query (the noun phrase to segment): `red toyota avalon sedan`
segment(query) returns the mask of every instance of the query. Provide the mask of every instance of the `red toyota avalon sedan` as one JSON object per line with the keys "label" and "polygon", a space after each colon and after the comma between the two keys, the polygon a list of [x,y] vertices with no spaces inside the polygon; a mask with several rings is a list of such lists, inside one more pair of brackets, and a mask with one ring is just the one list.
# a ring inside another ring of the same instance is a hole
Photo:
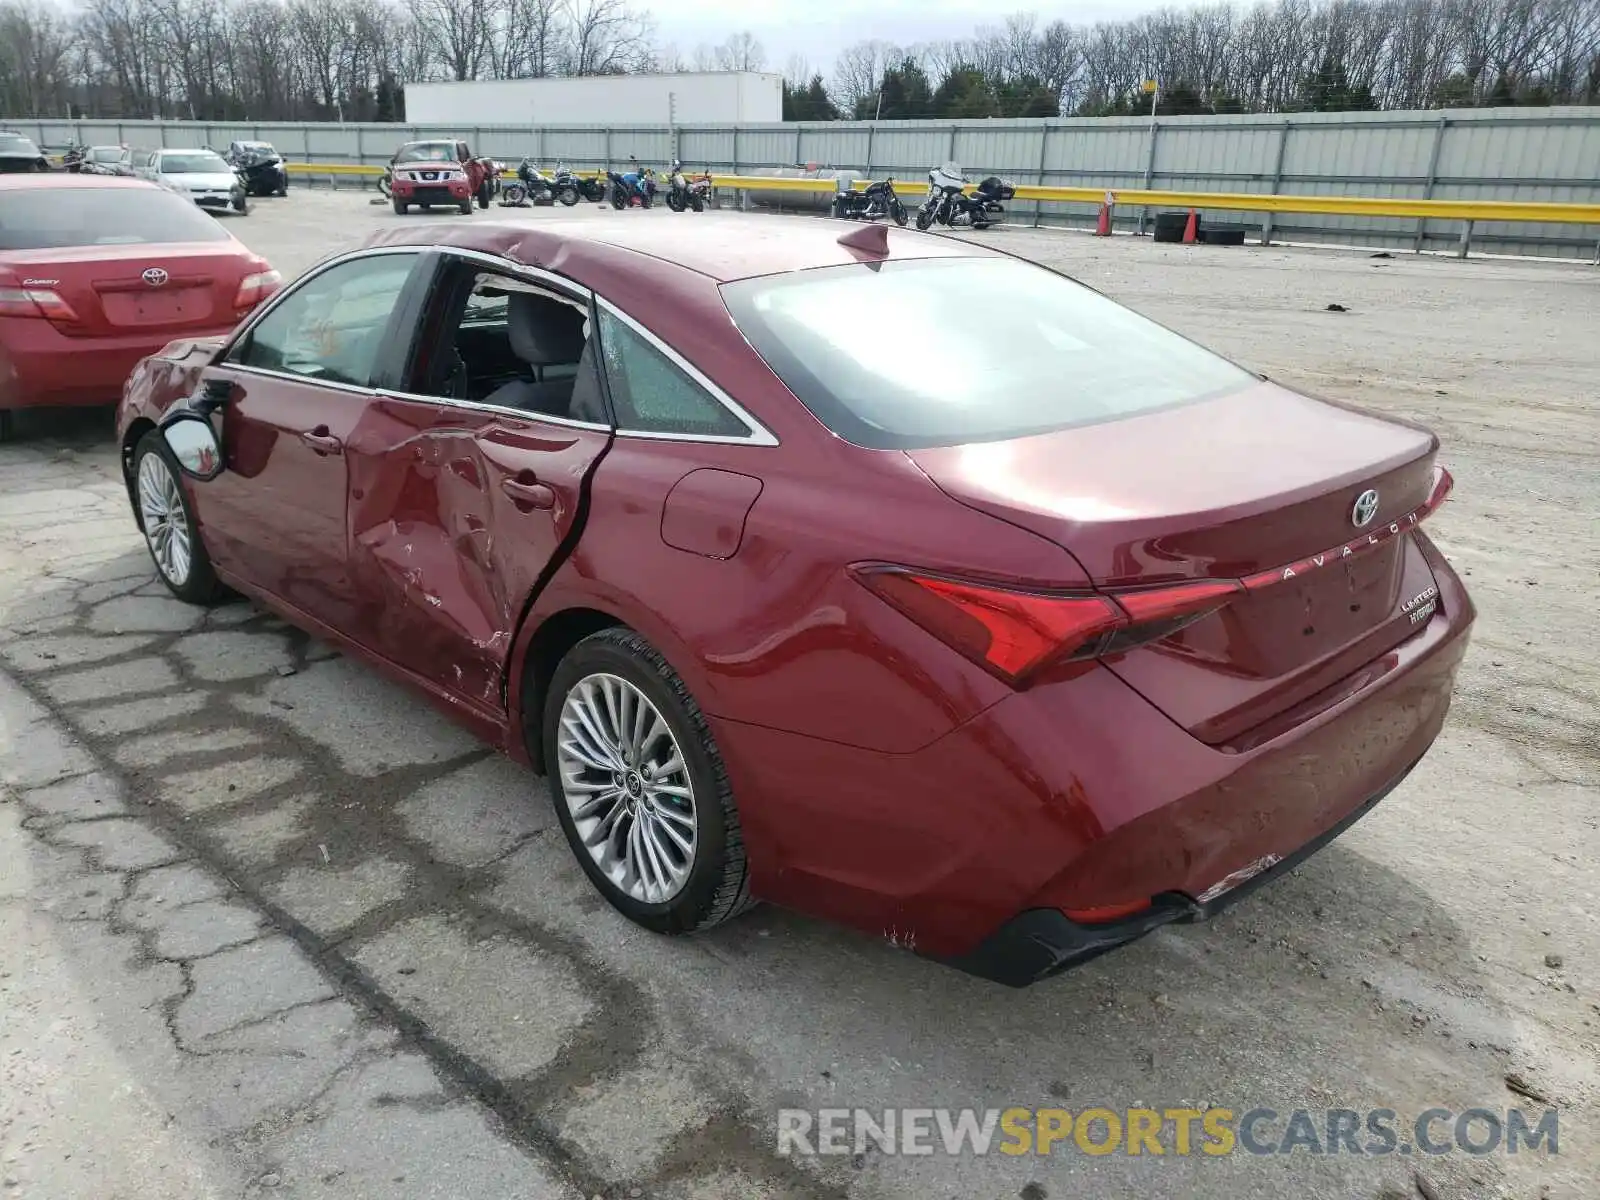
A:
{"label": "red toyota avalon sedan", "polygon": [[544,772],[574,857],[609,903],[641,925],[667,934],[703,930],[762,899],[842,922],[986,977],[1021,986],[1169,923],[1202,919],[1296,864],[1369,810],[1412,769],[1440,731],[1475,610],[1422,527],[1451,487],[1428,431],[1284,390],[1060,275],[1001,253],[932,235],[787,218],[394,229],[318,266],[224,339],[177,341],[136,369],[120,408],[120,438],[130,497],[162,579],[196,604],[237,589],[419,690],[508,752]]}
{"label": "red toyota avalon sedan", "polygon": [[11,435],[15,409],[34,406],[114,403],[133,365],[180,334],[219,334],[230,330],[281,284],[276,271],[190,202],[150,183],[90,174],[0,175],[0,441]]}

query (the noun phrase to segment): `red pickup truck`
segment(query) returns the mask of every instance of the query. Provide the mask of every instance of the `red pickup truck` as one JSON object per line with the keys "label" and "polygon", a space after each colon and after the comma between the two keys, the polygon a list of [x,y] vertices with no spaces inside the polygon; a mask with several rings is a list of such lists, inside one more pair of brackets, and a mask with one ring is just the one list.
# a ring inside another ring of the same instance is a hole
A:
{"label": "red pickup truck", "polygon": [[403,144],[390,161],[390,193],[394,212],[404,215],[413,203],[425,209],[434,206],[456,205],[463,215],[470,215],[474,199],[480,208],[487,208],[494,193],[498,175],[497,164],[490,158],[474,157],[465,141],[421,141]]}

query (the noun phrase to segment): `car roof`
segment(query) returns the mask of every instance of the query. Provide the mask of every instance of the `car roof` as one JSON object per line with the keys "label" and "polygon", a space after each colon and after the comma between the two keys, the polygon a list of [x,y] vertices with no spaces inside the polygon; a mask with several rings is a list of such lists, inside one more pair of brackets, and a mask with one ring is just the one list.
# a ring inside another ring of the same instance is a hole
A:
{"label": "car roof", "polygon": [[110,188],[160,190],[155,184],[146,181],[117,176],[67,173],[53,174],[0,174],[0,190],[46,189],[103,189]]}
{"label": "car roof", "polygon": [[[840,235],[861,230],[861,225],[808,217],[711,213],[673,219],[607,214],[605,220],[545,222],[535,226],[483,222],[442,227],[425,223],[395,226],[369,236],[364,246],[445,244],[503,257],[525,265],[546,266],[580,280],[593,273],[584,269],[615,263],[615,250],[627,251],[720,282],[865,261],[863,254],[839,242]],[[1004,256],[964,241],[887,227],[889,260]]]}

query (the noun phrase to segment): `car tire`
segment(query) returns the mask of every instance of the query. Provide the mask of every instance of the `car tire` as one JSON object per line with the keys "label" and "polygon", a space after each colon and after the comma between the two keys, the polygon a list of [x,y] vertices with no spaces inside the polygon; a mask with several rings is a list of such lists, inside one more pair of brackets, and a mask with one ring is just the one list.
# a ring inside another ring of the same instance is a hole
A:
{"label": "car tire", "polygon": [[468,216],[472,215],[474,211],[473,202],[471,198],[459,202],[459,209],[460,215],[464,216]]}
{"label": "car tire", "polygon": [[392,198],[392,209],[396,215],[407,215],[410,205],[398,198]]}
{"label": "car tire", "polygon": [[480,187],[477,193],[477,204],[480,209],[486,209],[489,207],[492,194],[490,185],[486,180]]}
{"label": "car tire", "polygon": [[248,200],[245,196],[240,196],[232,202],[232,207],[234,211],[240,215],[248,215],[250,208]]}
{"label": "car tire", "polygon": [[225,590],[217,578],[195,522],[188,497],[182,485],[181,469],[159,430],[152,430],[139,441],[134,454],[132,496],[135,517],[144,536],[159,577],[175,596],[191,604],[210,605],[223,596]]}
{"label": "car tire", "polygon": [[15,415],[11,409],[0,409],[0,443],[5,443],[13,440],[16,435]]}
{"label": "car tire", "polygon": [[[646,638],[624,627],[610,627],[586,638],[571,649],[556,667],[545,699],[541,735],[553,806],[575,857],[593,885],[612,906],[635,923],[661,934],[688,934],[718,925],[752,907],[743,836],[726,770],[706,720],[680,677]],[[633,723],[614,714],[631,713],[650,721],[641,704],[652,710],[656,719],[637,748],[616,731]],[[679,766],[661,775],[651,771],[674,764]],[[608,780],[603,762],[617,765]]]}

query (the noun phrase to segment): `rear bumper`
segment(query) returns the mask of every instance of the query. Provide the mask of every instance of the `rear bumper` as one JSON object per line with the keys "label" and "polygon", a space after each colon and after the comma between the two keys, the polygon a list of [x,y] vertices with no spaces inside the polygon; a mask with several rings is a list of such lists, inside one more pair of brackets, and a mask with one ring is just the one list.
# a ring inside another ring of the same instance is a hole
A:
{"label": "rear bumper", "polygon": [[942,960],[959,970],[1012,987],[1025,987],[1137,940],[1163,926],[1208,920],[1258,888],[1293,870],[1367,814],[1411,773],[1411,766],[1348,815],[1291,854],[1204,903],[1177,891],[1154,896],[1149,909],[1116,921],[1088,924],[1075,921],[1056,908],[1027,909],[1009,920],[968,954]]}
{"label": "rear bumper", "polygon": [[[1422,758],[1442,728],[1476,613],[1454,573],[1419,533],[1440,590],[1440,609],[1415,635],[1366,668],[1365,686],[1332,690],[1327,706],[1281,734],[1239,753],[1205,745],[1107,669],[1013,693],[915,754],[891,755],[721,719],[711,720],[741,807],[756,893],[770,901],[848,925],[969,970],[1026,982],[1173,921],[1192,919],[1238,897],[1311,853],[1367,810]],[[1092,910],[1145,908],[1137,917],[1089,925]]]}
{"label": "rear bumper", "polygon": [[38,319],[0,318],[0,408],[86,405],[116,402],[130,373],[139,361],[163,348],[175,338],[227,335],[233,326],[175,333],[170,331],[107,337],[68,338],[47,321]]}

